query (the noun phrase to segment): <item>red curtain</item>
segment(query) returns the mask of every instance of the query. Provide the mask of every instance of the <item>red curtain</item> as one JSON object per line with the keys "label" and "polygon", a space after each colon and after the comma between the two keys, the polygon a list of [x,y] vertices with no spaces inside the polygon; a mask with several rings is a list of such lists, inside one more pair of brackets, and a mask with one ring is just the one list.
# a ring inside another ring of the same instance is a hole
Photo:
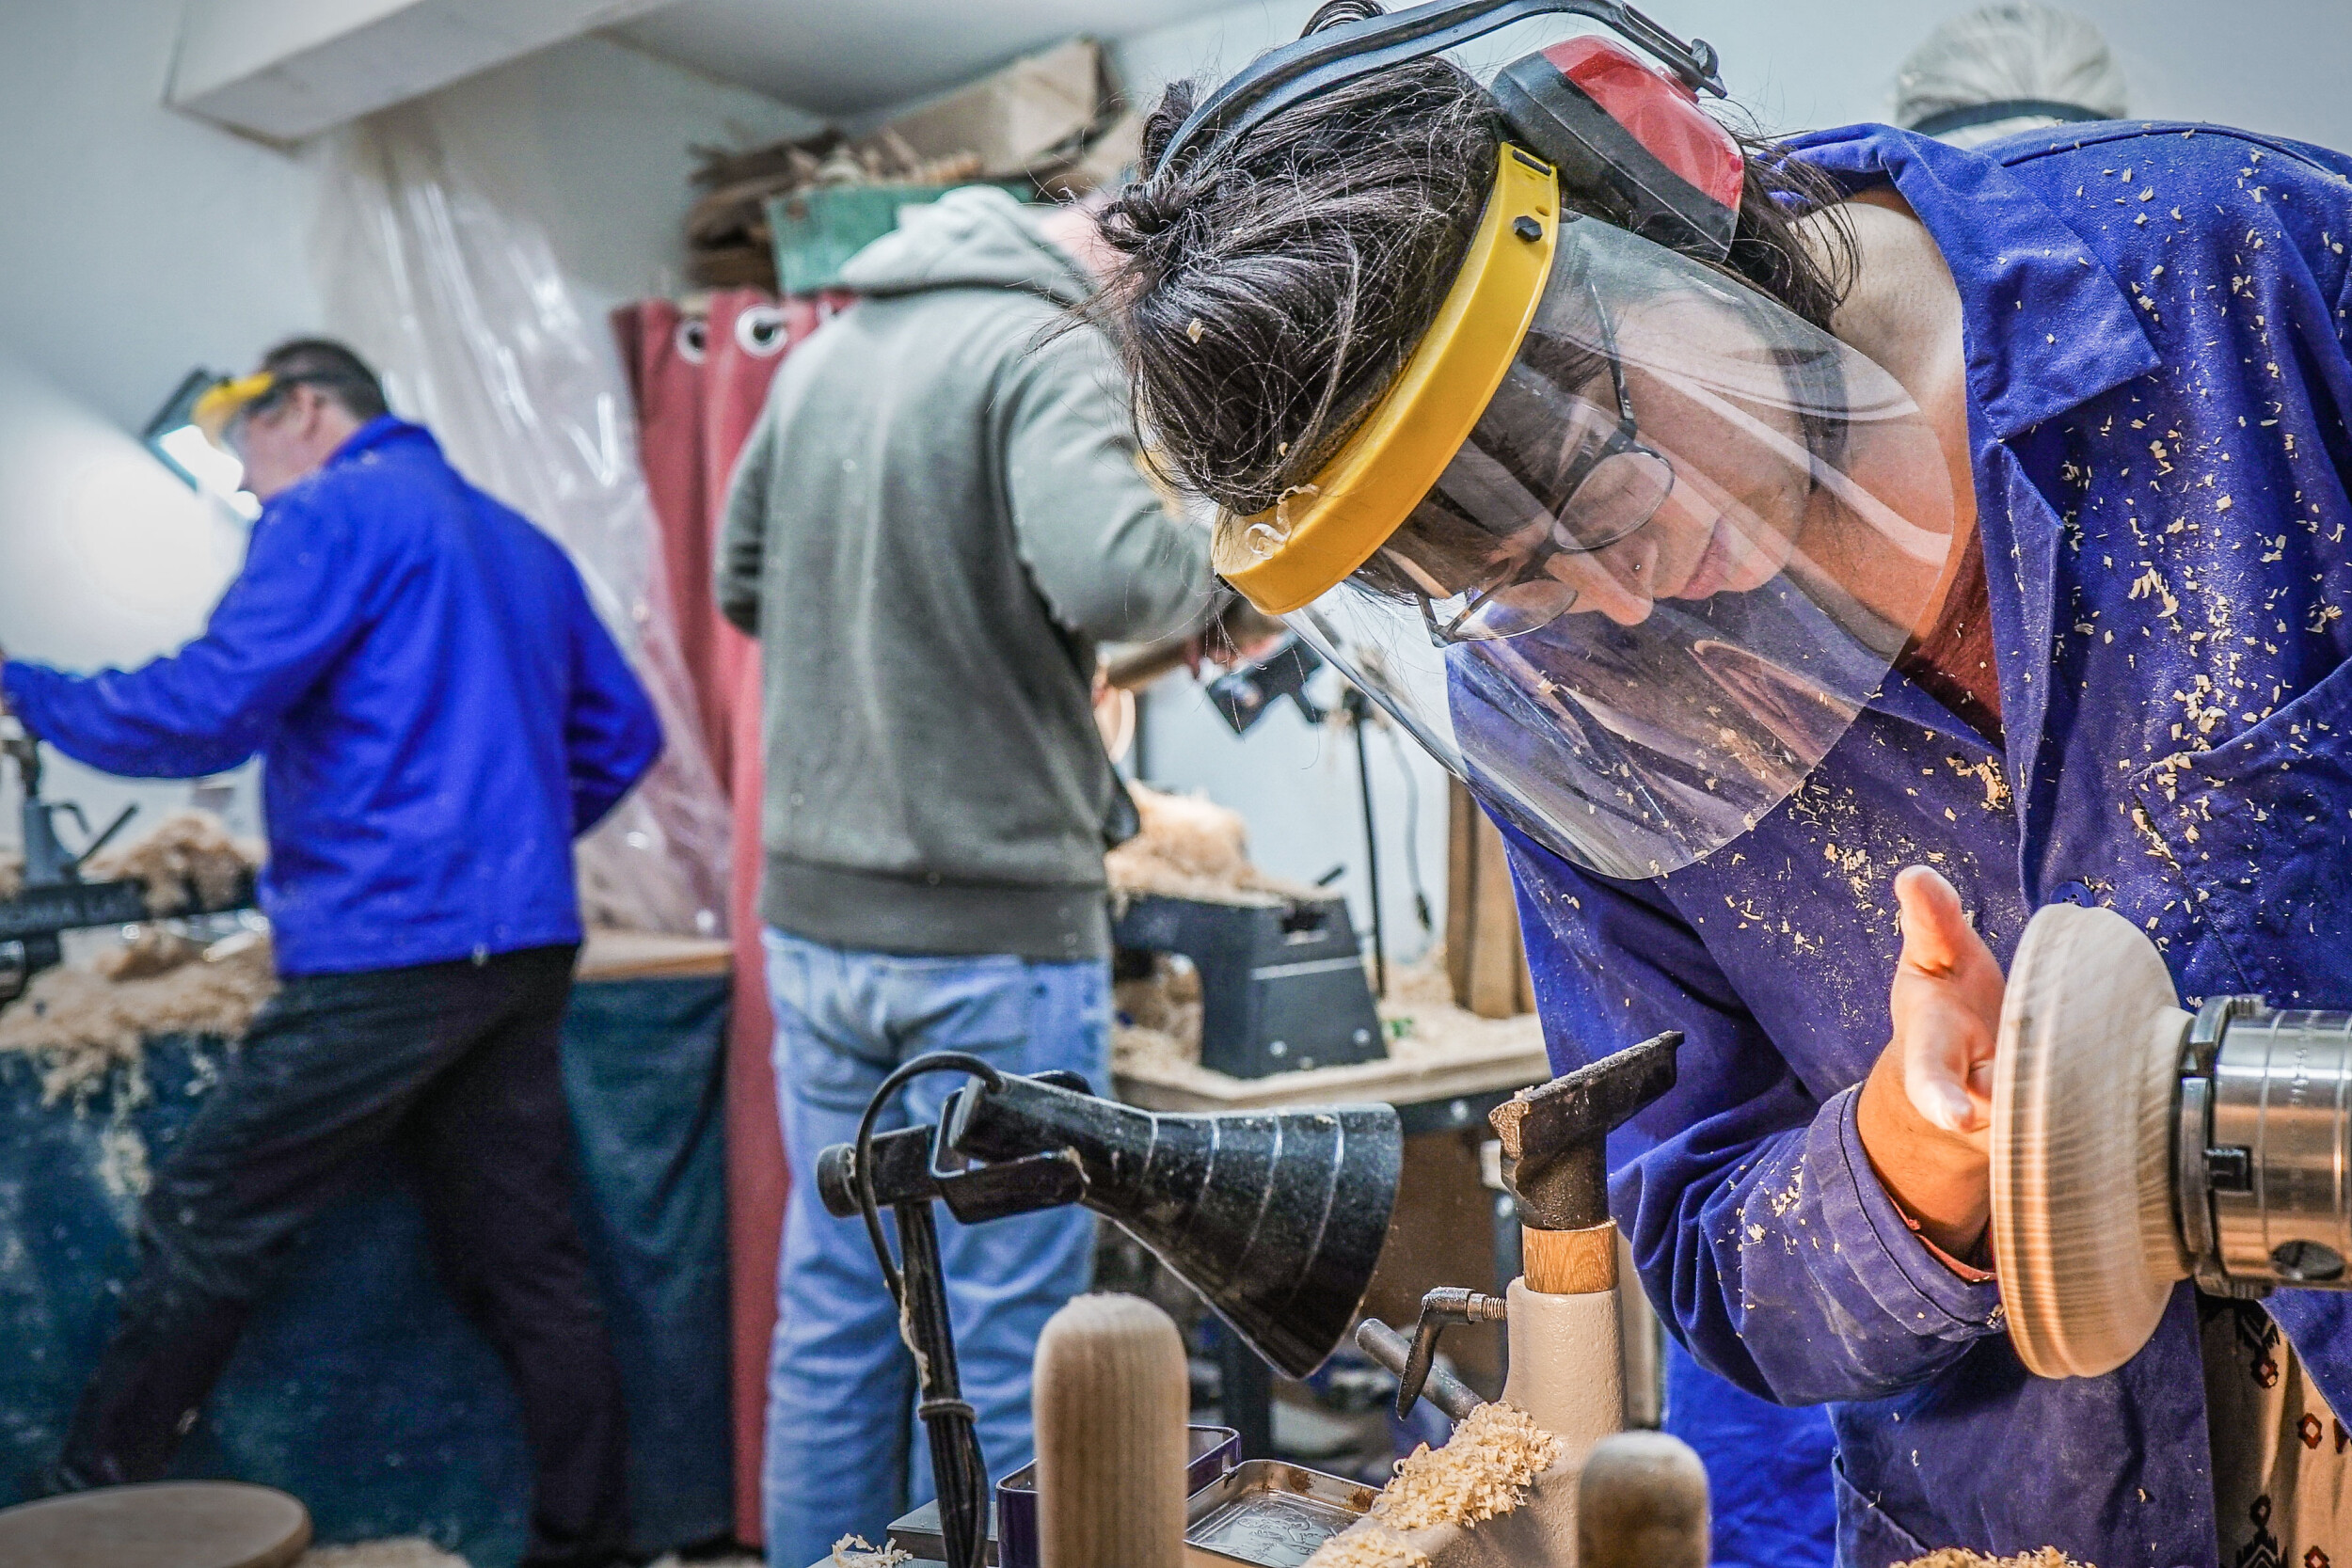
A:
{"label": "red curtain", "polygon": [[704,738],[731,802],[733,828],[730,927],[735,953],[725,1114],[728,1180],[737,1533],[747,1544],[762,1540],[759,1481],[764,1429],[765,1383],[787,1182],[770,1052],[772,1032],[756,903],[761,868],[760,673],[756,645],[719,616],[711,587],[718,531],[734,465],[764,405],[769,386],[785,355],[821,323],[823,308],[813,300],[778,301],[758,290],[715,293],[700,316],[663,299],[621,308],[612,318],[638,406],[641,456],[660,530],[678,641],[694,685]]}

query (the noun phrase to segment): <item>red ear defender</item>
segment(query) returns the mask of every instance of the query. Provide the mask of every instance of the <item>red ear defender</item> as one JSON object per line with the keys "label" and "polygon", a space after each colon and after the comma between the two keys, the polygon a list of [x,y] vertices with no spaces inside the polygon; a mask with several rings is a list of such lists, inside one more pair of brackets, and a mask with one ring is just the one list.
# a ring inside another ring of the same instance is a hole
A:
{"label": "red ear defender", "polygon": [[1491,93],[1517,140],[1555,164],[1567,185],[1603,183],[1629,201],[1634,231],[1674,248],[1719,260],[1730,250],[1745,171],[1741,151],[1728,132],[1700,110],[1691,88],[1648,68],[1628,50],[1599,36],[1582,35],[1515,62],[1495,80]]}

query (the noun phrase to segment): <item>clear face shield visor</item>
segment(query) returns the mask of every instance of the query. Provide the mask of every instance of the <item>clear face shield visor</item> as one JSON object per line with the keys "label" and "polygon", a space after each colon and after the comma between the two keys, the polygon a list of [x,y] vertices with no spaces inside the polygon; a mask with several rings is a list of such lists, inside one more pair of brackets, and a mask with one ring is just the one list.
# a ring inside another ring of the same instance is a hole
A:
{"label": "clear face shield visor", "polygon": [[1549,171],[1506,149],[1494,199],[1444,311],[1388,395],[1312,484],[1240,529],[1224,574],[1263,609],[1277,610],[1507,820],[1579,864],[1610,876],[1652,877],[1685,866],[1741,834],[1789,795],[1838,741],[1934,602],[1952,542],[1952,508],[1945,461],[1926,420],[1885,371],[1764,296],[1688,258],[1597,220],[1559,216]]}

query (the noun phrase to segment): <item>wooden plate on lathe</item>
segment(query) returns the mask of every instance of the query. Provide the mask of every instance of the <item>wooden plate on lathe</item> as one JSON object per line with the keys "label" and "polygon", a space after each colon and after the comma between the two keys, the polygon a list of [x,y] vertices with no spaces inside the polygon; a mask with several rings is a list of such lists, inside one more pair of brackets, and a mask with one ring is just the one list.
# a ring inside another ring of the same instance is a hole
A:
{"label": "wooden plate on lathe", "polygon": [[2127,920],[2110,911],[2055,904],[2036,913],[2022,939],[2008,980],[1996,1057],[1991,1164],[1994,1246],[2010,1338],[2028,1370],[2043,1377],[2096,1376],[2121,1367],[2149,1340],[2189,1262],[2180,1248],[2172,1214],[2171,1134],[2181,1044],[2189,1021],[2155,946]]}
{"label": "wooden plate on lathe", "polygon": [[218,1481],[177,1481],[106,1488],[61,1496],[0,1511],[0,1564],[40,1564],[44,1568],[286,1568],[304,1553],[311,1537],[311,1522],[303,1503],[284,1493],[262,1486]]}

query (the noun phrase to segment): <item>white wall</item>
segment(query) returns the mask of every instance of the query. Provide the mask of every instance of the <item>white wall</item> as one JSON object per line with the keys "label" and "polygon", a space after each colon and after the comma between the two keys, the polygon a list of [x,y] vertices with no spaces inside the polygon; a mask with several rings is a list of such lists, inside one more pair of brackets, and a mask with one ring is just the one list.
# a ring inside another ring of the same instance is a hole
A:
{"label": "white wall", "polygon": [[[2205,0],[2064,0],[2066,8],[2100,25],[2126,74],[2136,115],[2209,120],[2284,135],[2339,148],[2352,147],[2352,97],[2342,86],[2352,60],[2352,16],[2342,0],[2243,0],[2223,7]],[[1884,118],[1890,110],[1894,68],[1939,22],[1975,8],[1974,0],[1658,0],[1644,9],[1671,32],[1708,39],[1721,53],[1731,96],[1771,131],[1788,131]],[[1146,95],[1175,76],[1202,75],[1220,80],[1263,49],[1292,39],[1315,8],[1306,0],[1256,0],[1204,18],[1120,40],[1117,53],[1131,87]],[[1474,68],[1486,69],[1585,25],[1564,18],[1511,28],[1465,53]]]}
{"label": "white wall", "polygon": [[[2072,0],[2072,8],[2104,28],[2127,75],[2136,115],[2221,121],[2352,150],[2352,96],[2341,85],[2352,66],[2352,14],[2344,0],[2248,0],[2226,8],[2198,0]],[[1343,732],[1311,730],[1286,707],[1237,740],[1184,675],[1156,687],[1147,705],[1145,749],[1152,782],[1207,792],[1247,817],[1258,862],[1286,876],[1312,878],[1342,862],[1359,927],[1368,917],[1354,753]],[[1707,39],[1719,49],[1731,96],[1767,131],[1781,132],[1885,118],[1897,64],[1939,22],[1975,8],[1965,0],[1893,5],[1882,0],[1657,0],[1645,10],[1668,29]],[[1293,38],[1315,8],[1311,0],[1257,0],[1211,16],[1120,40],[1115,51],[1131,92],[1147,104],[1168,79],[1185,76],[1218,82],[1263,50]],[[1384,736],[1374,737],[1375,815],[1382,832],[1381,879],[1391,953],[1409,957],[1421,947],[1405,868],[1405,780]],[[1418,840],[1424,882],[1442,926],[1445,838],[1442,774],[1416,750],[1413,762],[1421,797]],[[1584,25],[1565,19],[1514,27],[1466,51],[1467,63],[1483,72]]]}
{"label": "white wall", "polygon": [[697,193],[690,184],[693,147],[755,145],[809,134],[821,124],[808,114],[601,37],[580,38],[445,89],[429,99],[437,127],[482,155],[508,195],[544,230],[586,313],[600,315],[624,301],[685,290],[682,223]]}
{"label": "white wall", "polygon": [[[0,348],[0,648],[72,667],[130,664],[169,650],[199,629],[203,610],[225,585],[242,557],[244,529],[224,505],[197,497],[116,421]],[[185,784],[138,786],[91,773],[53,753],[44,793],[54,799],[78,800],[97,827],[127,802],[140,801],[147,819],[187,800]],[[17,840],[16,782],[12,773],[0,785],[0,843]],[[230,826],[248,833],[256,828],[246,802]]]}
{"label": "white wall", "polygon": [[[134,437],[191,366],[242,371],[273,341],[297,331],[326,330],[311,272],[310,234],[324,159],[263,147],[160,106],[180,13],[176,0],[78,0],[72,6],[0,1],[0,648],[72,668],[135,664],[193,636],[240,559],[242,536],[151,459]],[[592,320],[626,297],[678,287],[691,145],[773,139],[809,127],[799,112],[602,39],[589,37],[459,84],[436,96],[442,124],[485,150],[518,204],[543,223]],[[49,793],[106,809],[138,798],[152,815],[185,800],[184,785],[125,786],[59,762]],[[0,842],[16,837],[13,798],[0,800]]]}

